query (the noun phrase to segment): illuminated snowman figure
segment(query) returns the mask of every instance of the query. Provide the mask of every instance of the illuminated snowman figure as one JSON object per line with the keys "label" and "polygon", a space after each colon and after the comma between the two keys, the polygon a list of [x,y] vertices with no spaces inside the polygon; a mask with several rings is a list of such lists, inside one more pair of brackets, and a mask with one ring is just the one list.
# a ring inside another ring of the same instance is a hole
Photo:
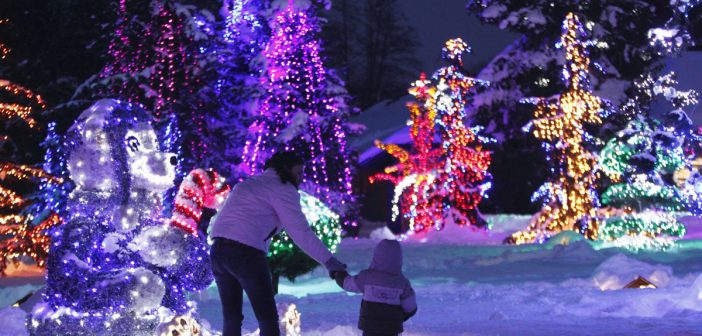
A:
{"label": "illuminated snowman figure", "polygon": [[65,140],[70,176],[76,187],[69,196],[67,213],[71,214],[52,236],[44,301],[36,306],[30,319],[30,332],[34,335],[76,334],[81,335],[153,335],[157,325],[175,315],[192,313],[185,296],[187,291],[201,290],[212,282],[206,244],[199,238],[170,225],[161,215],[162,194],[174,185],[176,156],[161,150],[148,112],[131,104],[105,98],[83,112],[68,132]]}

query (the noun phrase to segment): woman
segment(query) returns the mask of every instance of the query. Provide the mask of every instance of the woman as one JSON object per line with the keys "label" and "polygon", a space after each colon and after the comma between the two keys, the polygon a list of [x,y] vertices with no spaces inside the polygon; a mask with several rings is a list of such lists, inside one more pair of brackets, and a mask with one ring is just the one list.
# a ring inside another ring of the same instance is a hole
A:
{"label": "woman", "polygon": [[271,276],[266,257],[270,239],[283,228],[297,245],[312,258],[325,266],[330,273],[345,270],[346,266],[337,260],[313,232],[302,211],[300,203],[300,196],[297,190],[302,178],[304,160],[292,152],[279,152],[266,162],[266,170],[261,174],[250,178],[236,185],[229,195],[218,215],[212,224],[211,232],[214,242],[211,251],[211,259],[213,272],[219,291],[223,307],[224,321],[223,336],[241,335],[243,290],[247,294],[258,322],[261,336],[276,336],[280,334]]}

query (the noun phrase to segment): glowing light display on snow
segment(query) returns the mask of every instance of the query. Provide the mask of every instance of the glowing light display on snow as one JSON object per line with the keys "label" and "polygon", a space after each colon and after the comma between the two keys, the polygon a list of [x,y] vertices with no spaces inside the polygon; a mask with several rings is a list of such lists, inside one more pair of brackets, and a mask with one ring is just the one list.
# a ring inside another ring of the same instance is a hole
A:
{"label": "glowing light display on snow", "polygon": [[[302,209],[315,234],[319,237],[332,252],[335,252],[337,247],[341,240],[341,232],[339,224],[339,216],[328,208],[324,203],[312,196],[300,190]],[[285,254],[299,253],[299,248],[295,246],[291,238],[284,232],[273,238],[269,251],[269,257],[276,258],[285,258]]]}
{"label": "glowing light display on snow", "polygon": [[287,308],[284,314],[282,314],[281,323],[284,327],[285,332],[285,336],[301,336],[301,314],[299,313],[295,304],[290,304]]}
{"label": "glowing light display on snow", "polygon": [[[684,149],[687,143],[698,141],[692,131],[692,122],[682,108],[697,104],[695,91],[677,91],[673,72],[654,79],[651,75],[644,76],[635,82],[632,97],[624,104],[624,108],[635,117],[602,149],[599,159],[600,170],[613,182],[601,195],[601,204],[607,207],[600,224],[598,238],[610,244],[635,250],[668,248],[674,245],[676,240],[685,234],[686,229],[673,213],[687,210],[695,214],[700,213],[699,202],[699,173],[694,166],[694,162]],[[675,109],[666,113],[651,114],[648,107],[661,94]],[[688,171],[688,175],[678,186],[675,182],[675,173],[682,170]]]}
{"label": "glowing light display on snow", "polygon": [[[394,220],[399,216],[409,224],[410,233],[418,233],[432,229],[441,230],[445,223],[483,227],[487,224],[476,208],[489,188],[491,176],[487,171],[491,161],[491,154],[481,147],[492,140],[478,135],[479,127],[469,128],[465,123],[467,116],[466,109],[469,97],[479,87],[486,87],[488,83],[468,76],[463,66],[462,56],[471,50],[466,43],[459,38],[448,40],[442,50],[443,59],[448,64],[435,72],[430,82],[423,73],[408,91],[418,100],[407,105],[410,111],[410,133],[413,147],[410,152],[396,145],[389,145],[376,142],[376,146],[394,156],[400,163],[386,168],[383,172],[370,177],[370,181],[387,180],[395,185],[392,211]],[[441,137],[441,144],[435,149],[434,143],[435,133]]]}
{"label": "glowing light display on snow", "polygon": [[[284,231],[273,237],[269,249],[268,259],[271,270],[274,277],[285,277],[289,279],[293,279],[314,269],[318,264],[298,248],[287,233]],[[341,241],[341,235],[340,216],[332,211],[331,209],[318,199],[313,196],[302,191],[300,191],[302,210],[313,231],[317,236],[327,247],[330,251],[335,252],[338,245]]]}
{"label": "glowing light display on snow", "polygon": [[101,100],[83,112],[68,132],[63,143],[70,177],[77,184],[68,198],[62,225],[51,233],[45,301],[35,306],[29,326],[32,334],[45,335],[77,333],[92,334],[118,333],[123,334],[152,334],[161,321],[193,310],[186,298],[187,292],[201,290],[212,282],[208,262],[208,249],[203,239],[168,224],[169,220],[161,216],[161,194],[172,187],[175,174],[173,162],[174,154],[159,151],[156,135],[151,125],[152,115],[135,105],[113,100]]}

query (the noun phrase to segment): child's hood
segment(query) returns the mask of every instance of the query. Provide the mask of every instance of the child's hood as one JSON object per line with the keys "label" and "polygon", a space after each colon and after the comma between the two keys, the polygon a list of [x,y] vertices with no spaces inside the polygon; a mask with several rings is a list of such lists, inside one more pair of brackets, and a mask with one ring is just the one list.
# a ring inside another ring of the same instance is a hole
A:
{"label": "child's hood", "polygon": [[397,241],[384,239],[375,248],[371,264],[369,268],[373,270],[379,271],[392,274],[400,274],[402,269],[402,253],[400,243]]}

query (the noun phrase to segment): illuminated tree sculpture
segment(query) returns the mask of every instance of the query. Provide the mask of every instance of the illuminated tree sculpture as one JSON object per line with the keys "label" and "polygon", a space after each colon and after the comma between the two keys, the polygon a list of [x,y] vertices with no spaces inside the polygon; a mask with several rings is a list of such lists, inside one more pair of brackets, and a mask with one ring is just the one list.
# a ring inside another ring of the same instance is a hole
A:
{"label": "illuminated tree sculpture", "polygon": [[594,210],[597,201],[594,189],[594,170],[596,158],[584,147],[588,135],[584,128],[585,124],[596,125],[601,123],[600,113],[603,101],[591,93],[588,76],[589,60],[583,27],[576,15],[569,13],[564,21],[560,45],[566,52],[566,60],[563,70],[564,79],[567,84],[567,91],[553,98],[536,98],[529,101],[536,104],[535,119],[526,126],[535,137],[544,141],[543,146],[547,152],[554,176],[535,193],[534,198],[544,198],[544,205],[525,231],[515,233],[506,240],[512,243],[542,242],[560,231],[571,230],[579,232],[591,239],[597,239],[597,227]]}
{"label": "illuminated tree sculpture", "polygon": [[248,174],[240,168],[248,132],[251,116],[257,113],[256,101],[262,96],[263,87],[257,84],[265,65],[261,60],[261,55],[270,37],[270,30],[267,23],[270,12],[264,9],[271,4],[255,0],[223,0],[220,12],[224,20],[224,27],[219,29],[213,44],[206,53],[217,60],[205,69],[205,80],[207,84],[202,92],[213,99],[213,106],[201,111],[207,114],[207,129],[215,141],[206,140],[209,150],[216,155],[205,156],[205,160],[200,162],[200,166],[211,168],[217,171],[230,182],[238,181]]}
{"label": "illuminated tree sculpture", "polygon": [[325,69],[320,53],[321,47],[318,37],[319,25],[313,7],[305,10],[297,8],[293,1],[289,1],[287,6],[279,12],[271,23],[272,35],[263,53],[267,67],[260,82],[266,91],[254,118],[244,152],[244,170],[250,174],[261,172],[266,160],[277,150],[286,149],[297,151],[308,159],[301,188],[322,201],[341,216],[342,223],[348,227],[356,226],[355,198],[351,188],[352,163],[350,157],[350,149],[347,145],[346,136],[349,132],[348,119],[351,109],[346,105],[347,95],[334,74]]}
{"label": "illuminated tree sculpture", "polygon": [[443,152],[434,145],[436,112],[433,97],[436,89],[431,86],[424,73],[419,78],[408,91],[416,98],[417,102],[408,102],[407,106],[410,112],[410,135],[412,142],[412,148],[408,151],[395,144],[384,144],[377,140],[375,145],[397,159],[400,163],[385,168],[384,172],[376,174],[370,177],[370,184],[379,181],[389,181],[395,185],[394,191],[392,220],[396,221],[400,213],[403,223],[408,223],[410,233],[417,233],[426,231],[433,227],[440,228],[442,224],[442,197],[437,187],[439,182],[436,178],[444,164],[441,160]]}
{"label": "illuminated tree sculpture", "polygon": [[462,62],[463,55],[470,52],[468,45],[459,38],[447,40],[442,52],[443,60],[449,64],[437,70],[433,76],[436,88],[433,98],[437,115],[435,120],[441,139],[446,161],[438,178],[443,195],[442,207],[444,222],[453,222],[459,225],[473,225],[482,228],[487,224],[476,208],[491,185],[491,176],[487,171],[491,161],[491,154],[482,148],[483,144],[492,140],[478,135],[479,127],[469,128],[464,124],[467,118],[466,107],[469,102],[469,95],[474,94],[478,87],[487,87],[489,83],[468,76]]}
{"label": "illuminated tree sculpture", "polygon": [[[39,124],[33,115],[47,106],[40,96],[21,86],[0,78],[0,119],[2,123],[0,134],[0,274],[3,275],[9,263],[18,263],[22,256],[28,256],[35,260],[38,266],[43,267],[46,260],[49,241],[47,230],[60,222],[55,215],[35,221],[33,216],[27,214],[26,209],[31,203],[24,194],[27,189],[26,184],[47,183],[60,183],[61,179],[48,174],[44,170],[22,162],[26,160],[26,153],[22,147],[28,136],[35,135],[39,130]],[[0,60],[4,59],[11,50],[0,42]],[[1,25],[7,20],[0,20]]]}

